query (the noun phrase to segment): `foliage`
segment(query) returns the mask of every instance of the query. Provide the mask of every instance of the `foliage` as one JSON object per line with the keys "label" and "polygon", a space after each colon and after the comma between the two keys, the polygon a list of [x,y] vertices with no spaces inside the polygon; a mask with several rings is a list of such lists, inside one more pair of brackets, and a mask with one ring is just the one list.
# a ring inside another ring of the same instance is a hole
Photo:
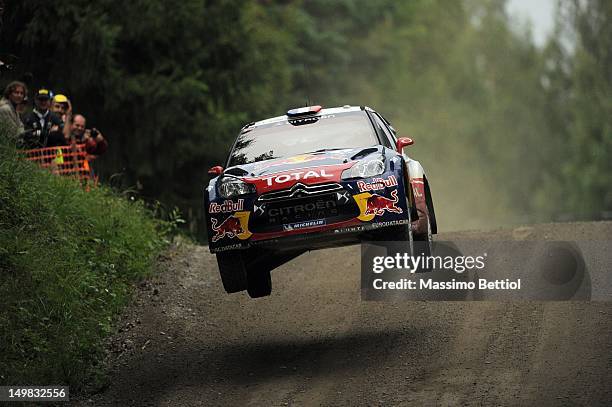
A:
{"label": "foliage", "polygon": [[558,164],[563,178],[558,184],[565,192],[562,197],[563,209],[583,218],[597,217],[603,211],[612,212],[612,195],[610,188],[612,181],[612,3],[604,0],[565,0],[560,3],[557,25],[557,35],[550,43],[546,52],[546,77],[549,84],[547,92],[550,104],[555,114],[548,116],[563,146],[562,159]]}
{"label": "foliage", "polygon": [[0,384],[64,383],[77,390],[100,371],[96,367],[102,355],[101,341],[111,332],[113,319],[129,297],[131,283],[147,274],[156,254],[166,244],[158,229],[166,225],[155,221],[141,203],[117,197],[104,187],[87,192],[74,181],[52,175],[19,158],[15,149],[3,141],[0,145],[0,327]]}
{"label": "foliage", "polygon": [[[560,218],[595,217],[612,207],[612,197],[607,191],[610,184],[610,4],[602,0],[563,0],[556,35],[545,48],[536,48],[526,31],[517,31],[505,12],[505,0],[417,0],[408,2],[352,0],[270,1],[189,0],[178,2],[155,0],[124,2],[105,0],[93,3],[82,0],[51,2],[25,0],[7,5],[0,46],[20,57],[20,72],[33,72],[32,86],[47,85],[72,97],[75,105],[110,139],[111,149],[100,162],[103,175],[122,173],[124,185],[138,185],[143,196],[201,215],[201,195],[208,167],[224,162],[232,142],[242,125],[311,102],[326,105],[368,104],[386,115],[402,133],[413,135],[417,143],[411,152],[428,168],[442,228],[474,227]],[[564,32],[573,35],[569,48],[560,38]]]}

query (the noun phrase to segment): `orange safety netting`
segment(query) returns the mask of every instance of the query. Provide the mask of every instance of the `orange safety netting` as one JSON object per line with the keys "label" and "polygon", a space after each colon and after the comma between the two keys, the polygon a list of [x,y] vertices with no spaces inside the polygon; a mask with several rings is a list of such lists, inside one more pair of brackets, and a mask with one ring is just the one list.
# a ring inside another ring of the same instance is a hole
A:
{"label": "orange safety netting", "polygon": [[74,144],[67,146],[62,146],[23,150],[27,160],[35,163],[40,167],[48,169],[54,174],[71,177],[79,180],[86,186],[97,185],[97,177],[95,177],[89,163],[96,157],[87,154],[84,144]]}

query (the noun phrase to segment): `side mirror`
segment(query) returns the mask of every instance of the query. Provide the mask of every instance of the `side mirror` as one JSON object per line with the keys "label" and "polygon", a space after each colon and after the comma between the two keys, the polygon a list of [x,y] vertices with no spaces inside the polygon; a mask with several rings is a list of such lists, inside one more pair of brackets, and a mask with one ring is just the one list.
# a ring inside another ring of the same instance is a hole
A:
{"label": "side mirror", "polygon": [[221,175],[224,169],[222,166],[214,166],[208,170],[208,175],[213,176],[217,176]]}
{"label": "side mirror", "polygon": [[414,143],[414,141],[410,138],[406,137],[402,137],[398,139],[396,143],[396,150],[400,153],[402,153],[404,147],[415,144]]}

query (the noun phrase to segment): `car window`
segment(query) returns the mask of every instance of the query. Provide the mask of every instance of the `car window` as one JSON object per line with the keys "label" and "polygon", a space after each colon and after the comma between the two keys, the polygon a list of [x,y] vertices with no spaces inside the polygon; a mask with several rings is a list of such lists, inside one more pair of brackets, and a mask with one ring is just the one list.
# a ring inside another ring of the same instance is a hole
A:
{"label": "car window", "polygon": [[395,148],[395,139],[387,126],[382,118],[378,114],[374,112],[373,116],[375,123],[375,125],[383,138],[386,140],[385,145],[388,147]]}
{"label": "car window", "polygon": [[365,112],[360,111],[293,119],[249,128],[245,129],[238,137],[229,158],[228,166],[233,166],[272,159],[292,156],[314,151],[366,147],[373,146],[379,144],[372,125]]}

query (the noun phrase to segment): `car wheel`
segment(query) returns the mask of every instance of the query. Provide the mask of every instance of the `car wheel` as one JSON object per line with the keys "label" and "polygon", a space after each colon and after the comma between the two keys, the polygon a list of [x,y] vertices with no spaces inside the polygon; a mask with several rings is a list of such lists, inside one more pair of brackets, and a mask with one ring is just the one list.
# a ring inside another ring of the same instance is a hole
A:
{"label": "car wheel", "polygon": [[[410,255],[414,256],[415,252],[414,241],[414,236],[412,228],[412,215],[410,210],[408,210],[408,223],[404,225],[400,225],[399,230],[399,236],[400,240],[408,243],[408,247]],[[406,198],[406,207],[410,209],[410,202]]]}
{"label": "car wheel", "polygon": [[247,292],[251,298],[257,298],[271,295],[272,286],[270,270],[254,269],[250,269],[247,273]]}
{"label": "car wheel", "polygon": [[225,252],[221,252],[216,254],[218,266],[224,289],[228,293],[233,293],[246,290],[248,285],[246,267],[242,253],[235,251],[229,251]]}
{"label": "car wheel", "polygon": [[[428,257],[432,256],[433,250],[433,235],[430,220],[428,216],[427,221],[427,233],[423,234],[414,234],[414,255]],[[425,272],[432,271],[432,269],[426,266],[423,266],[415,272]]]}
{"label": "car wheel", "polygon": [[396,230],[391,234],[392,238],[388,240],[407,242],[409,252],[411,256],[414,255],[415,248],[414,241],[415,241],[411,225],[411,223],[406,224],[398,226]]}
{"label": "car wheel", "polygon": [[427,221],[427,233],[423,234],[414,234],[414,241],[416,242],[417,254],[421,254],[421,253],[425,256],[430,256],[433,251],[433,235],[430,220],[428,216]]}

